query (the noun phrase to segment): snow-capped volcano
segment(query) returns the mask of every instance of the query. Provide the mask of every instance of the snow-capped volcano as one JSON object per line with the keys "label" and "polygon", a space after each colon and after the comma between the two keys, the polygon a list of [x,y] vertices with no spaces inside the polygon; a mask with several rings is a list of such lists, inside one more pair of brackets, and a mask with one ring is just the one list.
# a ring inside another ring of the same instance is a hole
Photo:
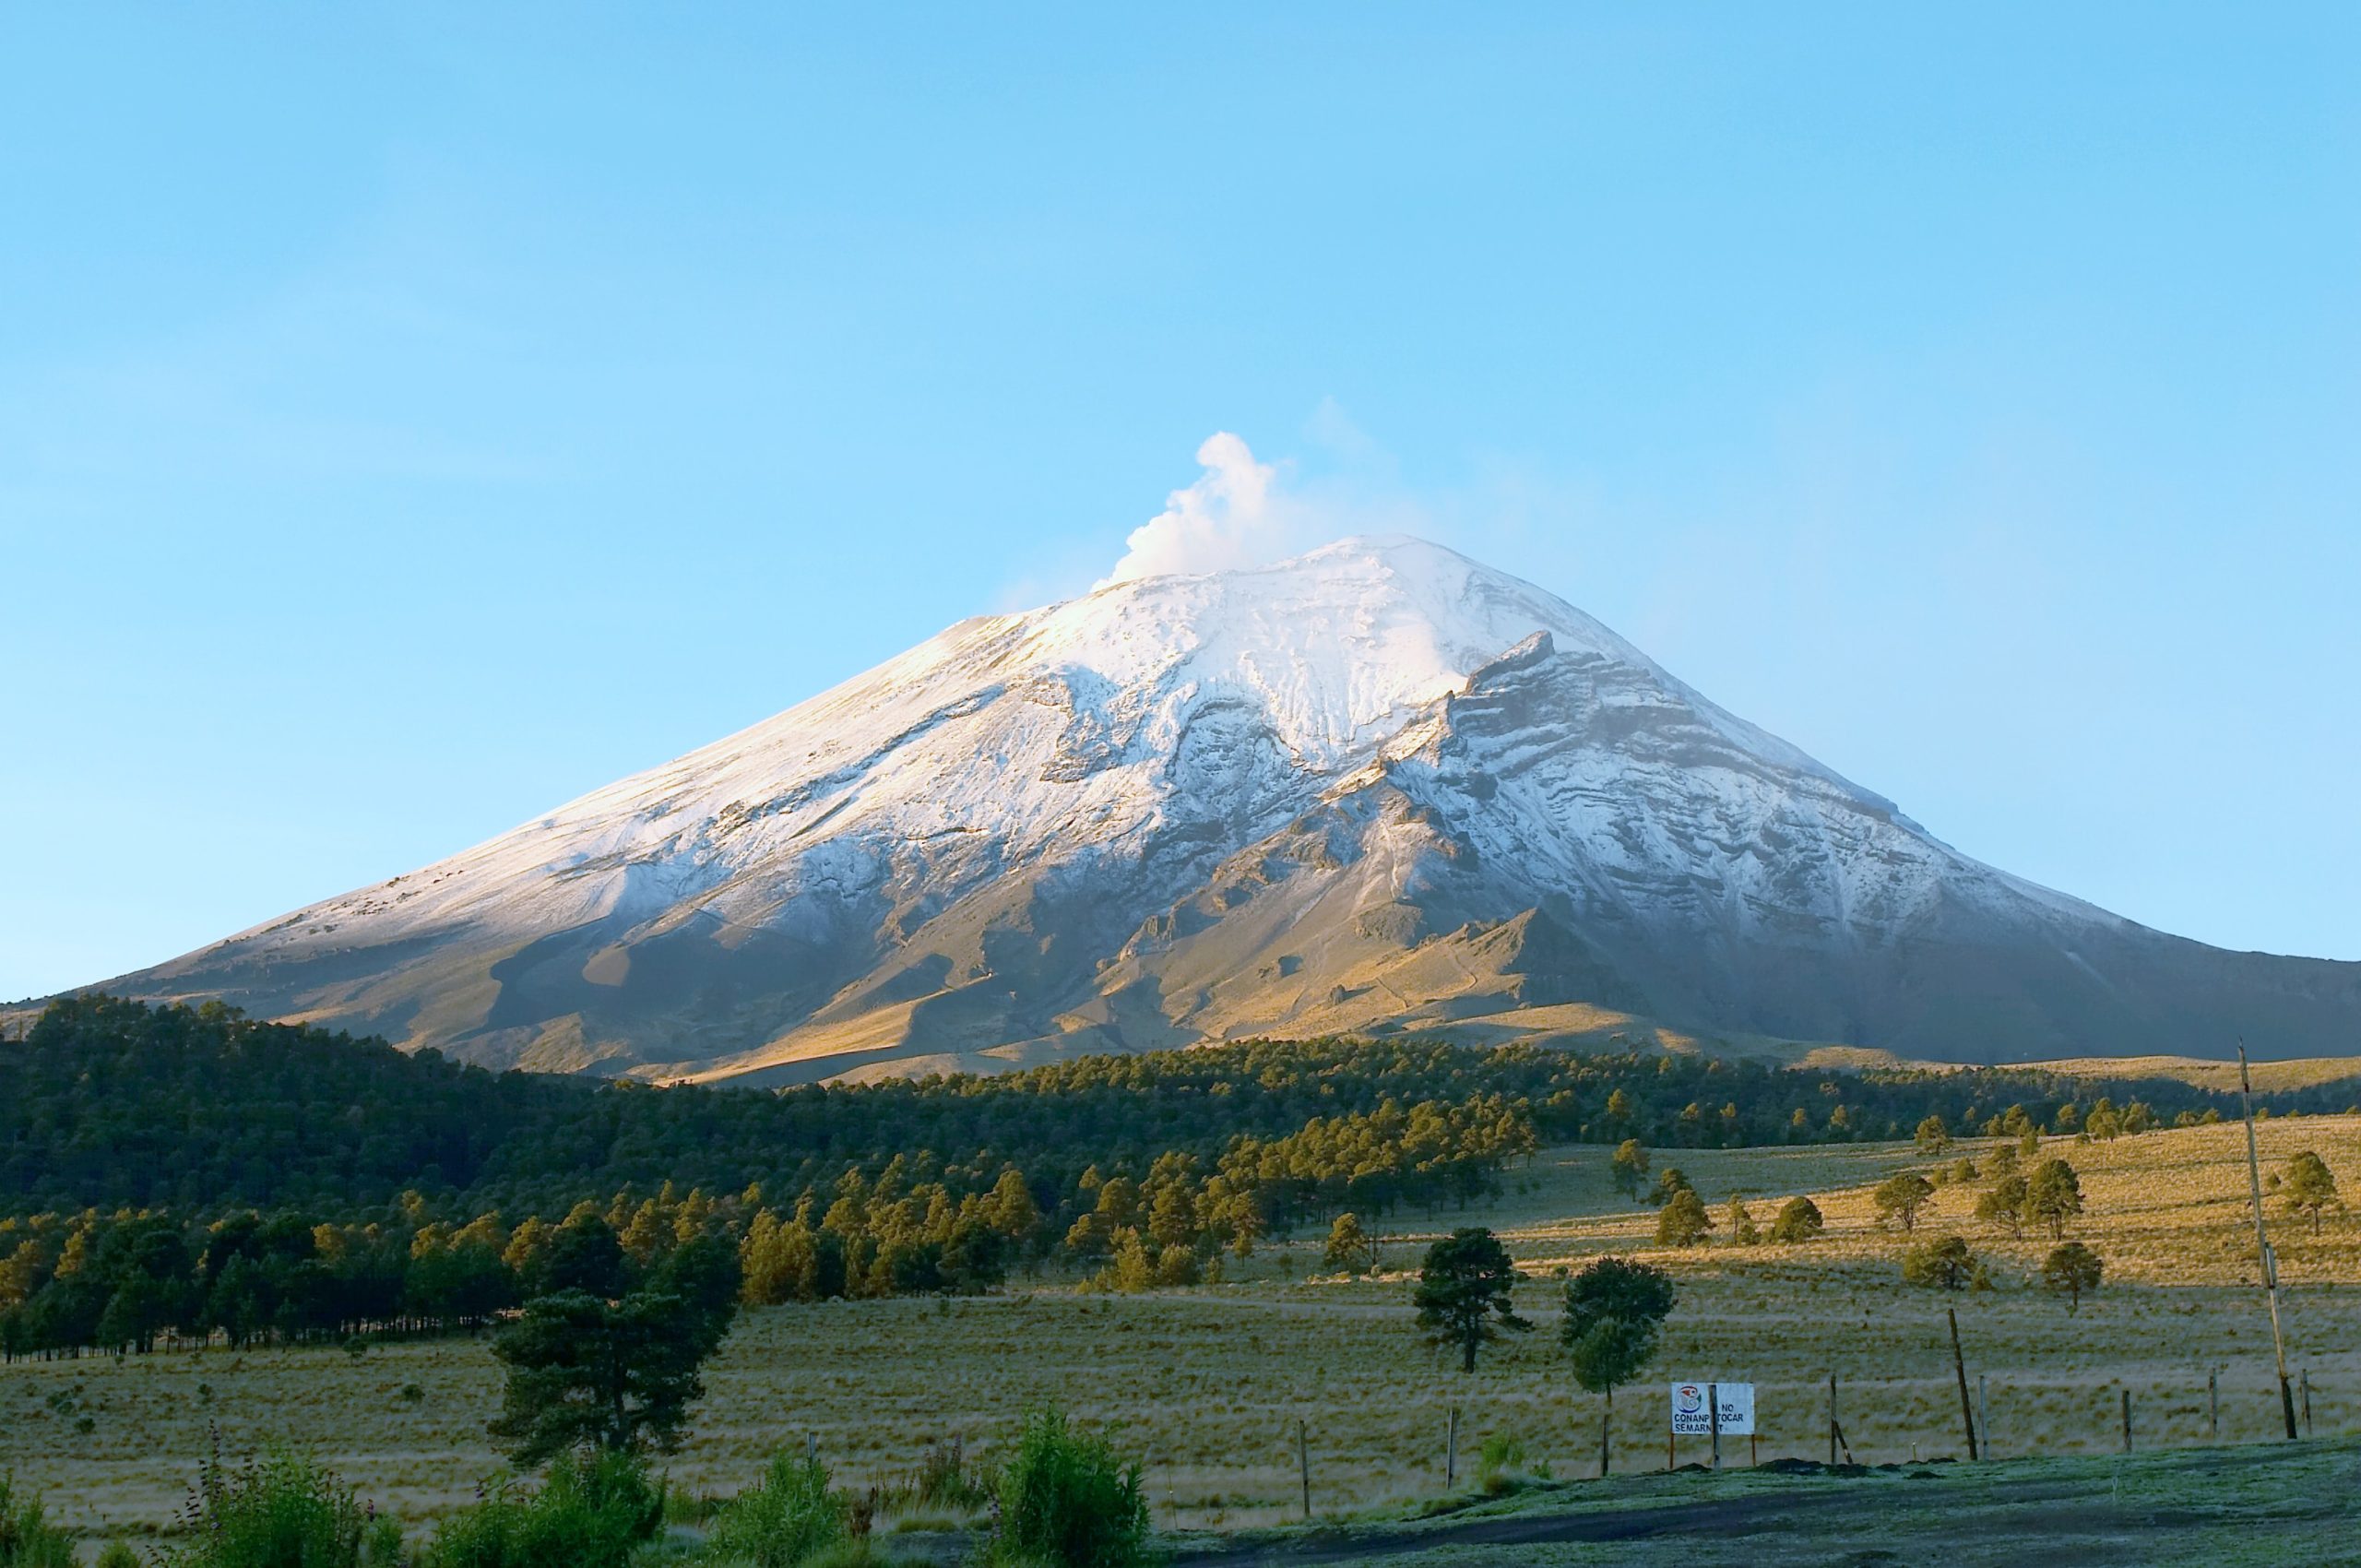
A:
{"label": "snow-capped volcano", "polygon": [[1040,611],[964,621],[897,659],[737,735],[582,798],[476,849],[110,984],[139,995],[210,996],[499,1063],[768,1081],[1022,1062],[1074,1050],[1137,1049],[1232,1037],[1441,1028],[1475,1039],[1593,1036],[1616,1028],[1866,1044],[1916,1056],[1982,1061],[2154,1051],[2218,1056],[2240,1028],[2270,1055],[2349,1051],[2361,1034],[2361,966],[2225,953],[2157,933],[1973,861],[1795,748],[1714,706],[1590,617],[1543,591],[1430,543],[1404,538],[1350,539],[1265,569],[1128,579]]}

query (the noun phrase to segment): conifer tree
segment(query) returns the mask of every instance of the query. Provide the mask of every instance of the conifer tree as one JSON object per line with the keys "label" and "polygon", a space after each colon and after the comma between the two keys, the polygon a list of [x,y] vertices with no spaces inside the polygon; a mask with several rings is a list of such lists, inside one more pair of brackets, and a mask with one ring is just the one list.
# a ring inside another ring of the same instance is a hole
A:
{"label": "conifer tree", "polygon": [[2045,1259],[2042,1273],[2044,1286],[2053,1293],[2065,1294],[2070,1300],[2070,1315],[2078,1310],[2081,1296],[2096,1289],[2103,1275],[2103,1261],[2090,1249],[2079,1241],[2065,1243],[2053,1249]]}
{"label": "conifer tree", "polygon": [[1474,1372],[1480,1346],[1497,1339],[1501,1330],[1527,1333],[1533,1325],[1514,1313],[1511,1300],[1517,1274],[1506,1249],[1489,1229],[1463,1228],[1430,1246],[1414,1296],[1418,1324],[1435,1342],[1454,1346],[1461,1351],[1464,1372]]}
{"label": "conifer tree", "polygon": [[2331,1207],[2343,1207],[2333,1173],[2316,1152],[2305,1149],[2287,1162],[2279,1194],[2291,1212],[2309,1217],[2314,1236],[2320,1234],[2323,1211]]}
{"label": "conifer tree", "polygon": [[1609,1257],[1592,1263],[1566,1282],[1560,1336],[1578,1384],[1603,1396],[1599,1475],[1607,1475],[1610,1461],[1610,1431],[1613,1388],[1636,1377],[1655,1356],[1662,1324],[1678,1299],[1672,1277],[1659,1268]]}

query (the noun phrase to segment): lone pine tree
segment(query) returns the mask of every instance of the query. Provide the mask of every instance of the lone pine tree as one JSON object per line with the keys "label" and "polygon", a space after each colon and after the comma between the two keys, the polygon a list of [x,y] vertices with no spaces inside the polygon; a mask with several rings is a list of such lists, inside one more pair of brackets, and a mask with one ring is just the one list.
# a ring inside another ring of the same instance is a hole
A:
{"label": "lone pine tree", "polygon": [[1661,1325],[1677,1301],[1676,1285],[1664,1270],[1612,1257],[1596,1260],[1565,1283],[1560,1338],[1579,1386],[1603,1395],[1599,1474],[1607,1475],[1610,1460],[1610,1431],[1613,1388],[1636,1377],[1655,1357],[1659,1345]]}
{"label": "lone pine tree", "polygon": [[2287,1163],[2279,1190],[2289,1211],[2309,1217],[2314,1236],[2320,1234],[2323,1211],[2331,1207],[2342,1207],[2333,1173],[2315,1151],[2300,1151]]}
{"label": "lone pine tree", "polygon": [[1917,1172],[1901,1172],[1879,1184],[1872,1194],[1880,1225],[1894,1221],[1906,1232],[1914,1229],[1918,1211],[1933,1194],[1933,1184]]}
{"label": "lone pine tree", "polygon": [[2045,1288],[2053,1293],[2067,1295],[2071,1314],[2078,1311],[2081,1295],[2096,1289],[2103,1275],[2104,1262],[2088,1247],[2078,1241],[2065,1243],[2052,1250],[2043,1263],[2042,1277]]}
{"label": "lone pine tree", "polygon": [[1500,1331],[1528,1332],[1533,1325],[1514,1313],[1511,1299],[1517,1274],[1506,1249],[1489,1228],[1463,1228],[1430,1246],[1414,1295],[1418,1324],[1434,1342],[1456,1346],[1462,1353],[1463,1372],[1474,1372],[1479,1347],[1499,1337]]}

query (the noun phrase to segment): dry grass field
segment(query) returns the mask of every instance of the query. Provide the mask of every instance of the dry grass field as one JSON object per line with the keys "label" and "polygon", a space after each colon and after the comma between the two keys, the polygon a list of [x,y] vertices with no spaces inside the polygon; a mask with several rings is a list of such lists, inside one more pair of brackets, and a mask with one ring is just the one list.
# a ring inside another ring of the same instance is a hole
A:
{"label": "dry grass field", "polygon": [[[2073,1058],[2027,1064],[2039,1069],[2088,1078],[2121,1081],[2127,1078],[2166,1078],[2217,1092],[2235,1093],[2240,1088],[2240,1074],[2236,1062],[2161,1055],[2126,1058]],[[2309,1088],[2333,1084],[2351,1084],[2354,1100],[2361,1101],[2361,1077],[2351,1056],[2253,1062],[2249,1069],[2251,1087],[2258,1094]]]}
{"label": "dry grass field", "polygon": [[[1933,1165],[1904,1146],[1670,1153],[1723,1221],[1728,1191],[1745,1189],[1761,1223],[1787,1194],[1814,1194],[1830,1230],[1809,1246],[1652,1250],[1653,1216],[1612,1193],[1603,1147],[1545,1152],[1484,1212],[1395,1219],[1386,1277],[1353,1282],[1314,1277],[1317,1241],[1266,1251],[1229,1284],[1143,1298],[1086,1295],[1049,1281],[986,1299],[841,1303],[748,1313],[706,1375],[709,1393],[671,1474],[691,1491],[728,1492],[753,1479],[767,1449],[812,1433],[844,1480],[890,1479],[943,1436],[988,1450],[1032,1403],[1056,1400],[1145,1455],[1160,1524],[1220,1529],[1276,1523],[1298,1512],[1295,1422],[1308,1430],[1315,1510],[1338,1515],[1439,1494],[1449,1408],[1460,1408],[1463,1485],[1487,1436],[1520,1442],[1526,1467],[1586,1475],[1595,1463],[1599,1400],[1572,1387],[1555,1346],[1554,1271],[1609,1251],[1643,1253],[1676,1271],[1684,1291],[1657,1368],[1618,1400],[1618,1468],[1665,1465],[1663,1383],[1678,1377],[1756,1383],[1763,1456],[1825,1456],[1826,1377],[1840,1376],[1840,1414],[1855,1456],[1874,1464],[1964,1451],[1943,1310],[1959,1309],[1971,1381],[1985,1380],[1991,1443],[2005,1458],[2119,1450],[2120,1389],[2131,1390],[2142,1449],[2205,1443],[2208,1369],[2220,1369],[2222,1441],[2260,1442],[2276,1431],[2269,1329],[2254,1278],[2241,1129],[2220,1125],[2093,1144],[2048,1141],[2081,1171],[2088,1209],[2070,1232],[2107,1260],[2106,1284],[2074,1314],[2036,1287],[2045,1240],[2006,1241],[1968,1218],[1979,1185],[1940,1190],[1919,1231],[1964,1234],[1989,1261],[1997,1289],[1948,1296],[1903,1287],[1896,1263],[1906,1239],[1875,1229],[1868,1188],[1892,1170]],[[231,1454],[279,1438],[310,1448],[380,1503],[416,1519],[468,1500],[496,1463],[481,1435],[499,1384],[483,1343],[446,1342],[372,1348],[186,1353],[18,1364],[0,1372],[0,1467],[49,1495],[54,1515],[96,1533],[163,1526],[216,1430]],[[2310,1377],[2313,1429],[2321,1436],[2361,1433],[2361,1218],[2333,1215],[2319,1240],[2272,1203],[2292,1361]],[[1520,1304],[1537,1330],[1497,1346],[1472,1378],[1421,1342],[1410,1322],[1406,1269],[1436,1229],[1477,1221],[1501,1228],[1530,1275]],[[2319,1152],[2361,1204],[2361,1117],[2264,1123],[2266,1170],[2305,1147]]]}

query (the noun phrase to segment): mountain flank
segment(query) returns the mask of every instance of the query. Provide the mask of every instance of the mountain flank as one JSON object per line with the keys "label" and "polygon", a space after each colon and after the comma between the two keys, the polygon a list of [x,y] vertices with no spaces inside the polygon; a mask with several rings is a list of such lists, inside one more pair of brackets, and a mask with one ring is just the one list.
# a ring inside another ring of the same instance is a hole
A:
{"label": "mountain flank", "polygon": [[490,1065],[756,1084],[1024,1065],[1089,1051],[1153,1050],[1243,1037],[1434,1032],[1466,1042],[1633,1043],[1754,1052],[1846,1045],[1922,1061],[1999,1063],[2156,1054],[2221,1059],[2241,1034],[2259,1057],[2334,1056],[2361,1043],[2361,965],[2223,951],[2153,931],[1963,856],[1877,796],[1695,693],[1603,625],[1544,591],[1423,540],[1354,538],[1263,570],[1128,580],[1038,611],[974,619],[750,730],[576,800],[481,846],[104,985],[152,1000],[221,998],[252,1013],[368,1033]]}

